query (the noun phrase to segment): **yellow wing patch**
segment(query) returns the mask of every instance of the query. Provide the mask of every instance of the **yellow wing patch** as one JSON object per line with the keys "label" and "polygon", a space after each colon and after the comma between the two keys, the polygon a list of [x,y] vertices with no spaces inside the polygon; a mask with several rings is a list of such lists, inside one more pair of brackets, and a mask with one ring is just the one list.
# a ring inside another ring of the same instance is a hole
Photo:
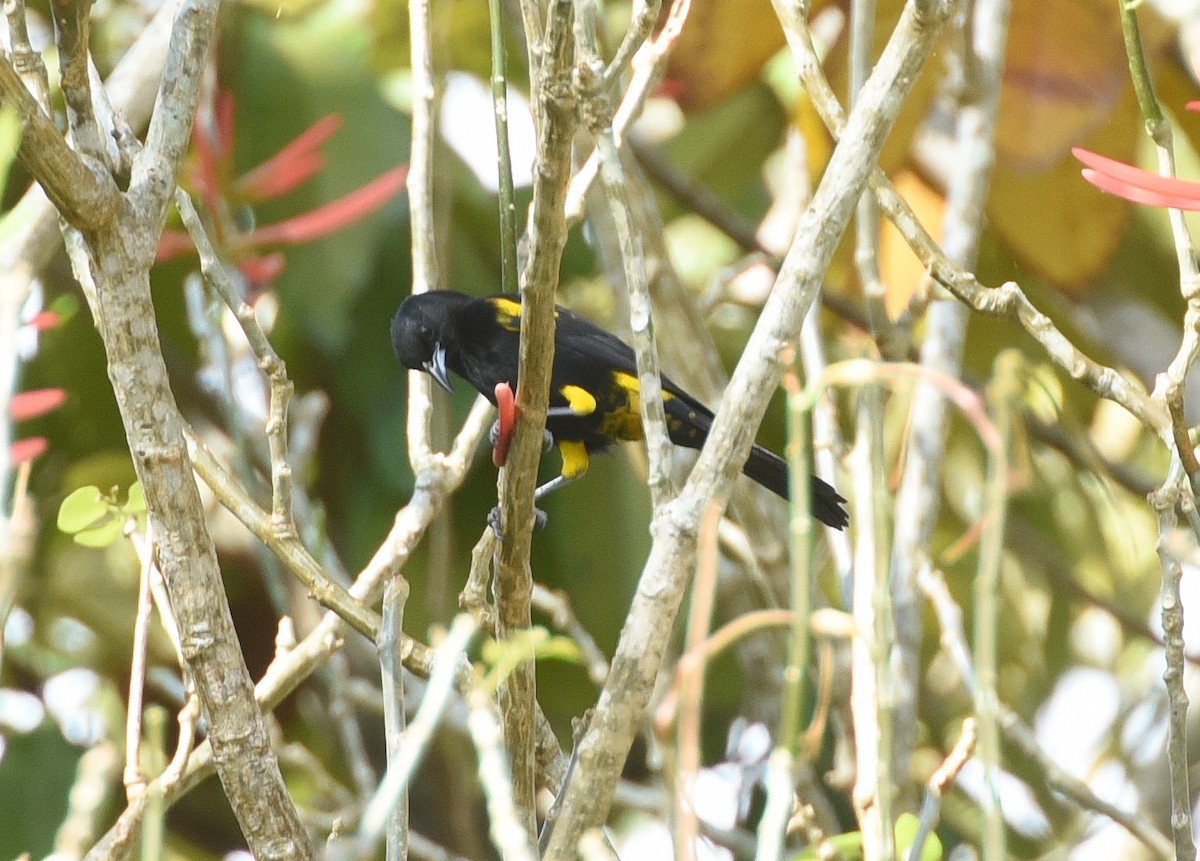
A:
{"label": "yellow wing patch", "polygon": [[560,394],[567,400],[569,408],[576,416],[586,416],[591,414],[596,410],[597,404],[595,397],[585,389],[574,385],[568,385],[560,388]]}

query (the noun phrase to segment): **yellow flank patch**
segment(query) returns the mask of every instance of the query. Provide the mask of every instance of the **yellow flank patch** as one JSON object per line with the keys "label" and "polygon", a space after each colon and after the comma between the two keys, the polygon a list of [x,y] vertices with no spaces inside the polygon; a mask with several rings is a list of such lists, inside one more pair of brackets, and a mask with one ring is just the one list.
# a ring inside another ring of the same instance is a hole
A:
{"label": "yellow flank patch", "polygon": [[587,416],[594,412],[597,406],[596,398],[583,388],[573,385],[568,385],[560,388],[560,394],[567,400],[569,408],[576,416]]}
{"label": "yellow flank patch", "polygon": [[640,388],[637,376],[615,370],[612,374],[613,381],[621,389],[625,390],[630,401],[635,404],[640,403]]}
{"label": "yellow flank patch", "polygon": [[[643,439],[644,434],[641,422],[640,405],[640,389],[636,375],[614,370],[612,377],[614,384],[625,393],[625,402],[607,411],[601,429],[602,434],[620,439],[634,441]],[[663,391],[664,402],[673,399],[673,394]]]}
{"label": "yellow flank patch", "polygon": [[577,478],[586,473],[589,467],[589,456],[583,442],[577,441],[563,441],[558,443],[558,446],[562,460],[562,468],[561,473],[564,478],[571,479]]}

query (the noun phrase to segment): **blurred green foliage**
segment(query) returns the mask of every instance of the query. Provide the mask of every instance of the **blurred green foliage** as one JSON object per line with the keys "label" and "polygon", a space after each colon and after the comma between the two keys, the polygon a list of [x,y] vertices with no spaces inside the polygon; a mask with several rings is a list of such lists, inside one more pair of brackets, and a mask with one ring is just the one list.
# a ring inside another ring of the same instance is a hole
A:
{"label": "blurred green foliage", "polygon": [[[316,458],[297,478],[318,506],[319,538],[352,574],[368,562],[413,488],[405,439],[405,377],[392,356],[387,326],[411,281],[406,201],[399,197],[377,214],[323,240],[286,250],[287,268],[273,287],[280,307],[271,338],[300,394],[320,390],[330,399]],[[273,3],[242,4],[224,12],[217,62],[220,85],[235,94],[235,164],[240,168],[259,164],[320,117],[337,112],[344,126],[326,148],[327,165],[311,182],[253,213],[266,224],[312,209],[408,159],[409,119],[402,109],[408,51],[406,5],[390,0],[364,10],[346,2],[310,3],[281,12]],[[7,655],[0,684],[37,691],[48,676],[69,666],[91,666],[115,692],[126,688],[138,562],[124,542],[86,549],[52,526],[61,503],[80,487],[128,487],[134,479],[98,336],[85,312],[46,334],[22,381],[26,387],[61,387],[70,394],[65,408],[30,423],[29,430],[51,439],[51,451],[37,463],[30,488],[43,526],[18,603],[32,619],[31,639]],[[1155,598],[1154,526],[1141,500],[1023,432],[1013,491],[1009,552],[1004,561],[1001,697],[1028,718],[1035,713],[1065,669],[1089,658],[1072,647],[1073,627],[1092,596],[1144,620]],[[567,593],[583,626],[611,653],[649,546],[649,504],[637,449],[596,458],[586,480],[546,500],[550,528],[534,536],[532,567],[537,581]],[[708,187],[733,212],[758,223],[773,201],[764,176],[788,129],[791,108],[767,82],[755,81],[707,112],[687,115],[664,149],[676,166]],[[1027,356],[1030,411],[1074,437],[1111,445],[1126,465],[1149,475],[1161,475],[1164,457],[1152,441],[1097,410],[1096,399],[1050,365],[1035,342],[1007,320],[974,319],[964,361],[974,382],[988,379],[997,352],[1014,347]],[[0,857],[49,852],[79,755],[49,720],[30,734],[9,734],[0,767],[0,807],[11,825],[0,829]],[[481,451],[465,483],[403,569],[413,588],[404,627],[419,639],[452,616],[474,544],[495,501],[495,471]],[[479,294],[500,290],[495,202],[456,155],[440,145],[435,155],[443,285]],[[961,606],[969,609],[977,559],[969,535],[981,515],[985,454],[970,425],[956,416],[948,443],[934,556]],[[200,352],[187,322],[183,282],[195,262],[182,259],[154,271],[159,330],[178,402],[196,428],[220,427],[221,408],[196,380]],[[219,545],[237,628],[253,672],[260,672],[273,653],[277,616],[262,580],[262,556],[241,535]],[[676,264],[688,288],[699,295],[740,252],[665,195],[659,200]],[[1135,294],[1145,282],[1173,279],[1171,252],[1161,241],[1161,213],[1139,214],[1097,296]],[[1018,277],[1028,294],[1096,358],[1120,364],[1122,359],[1073,324],[1071,310],[1053,284],[1027,269],[993,236],[987,235],[976,272],[985,284]],[[241,845],[218,788],[211,782],[170,813],[175,851],[191,858]],[[937,627],[930,615],[925,626],[930,695],[922,704],[922,745],[934,751],[952,736],[971,702],[937,661]],[[486,4],[450,4],[436,50],[442,68],[487,74]],[[570,722],[594,702],[595,691],[580,666],[550,660],[538,665],[540,700],[565,745],[571,741]],[[302,689],[278,713],[287,735],[307,743],[349,785],[322,694]],[[563,258],[560,301],[589,309],[618,307],[595,294],[608,289],[584,230],[574,231]],[[736,662],[722,658],[709,673],[706,751],[719,751],[743,685]],[[757,311],[730,301],[710,310],[708,321],[726,367],[736,361]],[[889,443],[888,487],[896,486],[909,414],[910,385],[889,391],[883,438]],[[822,319],[833,359],[875,354],[864,332],[827,315]],[[461,384],[451,399],[437,393],[435,437],[446,446],[475,397]],[[426,772],[473,786],[460,750],[447,742]],[[461,804],[435,826],[448,835],[480,805],[473,789],[444,790]],[[49,301],[82,300],[61,260],[45,277]],[[782,414],[778,402],[768,414],[760,439],[777,450],[784,446]],[[313,775],[289,765],[288,777],[302,801],[320,798]],[[1149,292],[1146,301],[1177,319],[1182,308],[1176,292]],[[173,652],[159,633],[151,645],[151,665],[173,667]],[[114,22],[97,17],[98,45],[123,43],[105,27],[125,26],[115,6]],[[372,762],[380,764],[378,720],[362,718]],[[524,51],[509,41],[515,87],[523,86]],[[1144,629],[1125,629],[1118,648],[1144,649]],[[447,800],[426,785],[413,807],[435,809]],[[855,393],[836,393],[843,417],[854,414]],[[0,111],[0,160],[8,149],[8,115]],[[152,697],[175,706],[169,685],[152,686]],[[491,136],[490,117],[479,117],[479,134]],[[18,167],[0,181],[25,182]],[[623,322],[612,317],[597,321],[619,331]]]}

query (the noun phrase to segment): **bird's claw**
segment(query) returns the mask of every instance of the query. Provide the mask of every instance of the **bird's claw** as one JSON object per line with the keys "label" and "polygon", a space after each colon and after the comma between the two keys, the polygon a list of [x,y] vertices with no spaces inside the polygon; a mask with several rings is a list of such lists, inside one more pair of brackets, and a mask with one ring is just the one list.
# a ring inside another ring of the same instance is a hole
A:
{"label": "bird's claw", "polygon": [[[503,522],[501,510],[499,506],[494,506],[487,515],[487,523],[491,528],[495,537],[499,541],[503,541]],[[545,528],[548,522],[548,516],[544,510],[534,507],[534,519],[533,530],[538,533]]]}
{"label": "bird's claw", "polygon": [[[489,430],[488,436],[490,445],[494,449],[501,440],[503,433],[500,420],[496,420],[492,424]],[[548,430],[543,430],[543,452],[548,451],[554,446],[554,438],[552,433]]]}

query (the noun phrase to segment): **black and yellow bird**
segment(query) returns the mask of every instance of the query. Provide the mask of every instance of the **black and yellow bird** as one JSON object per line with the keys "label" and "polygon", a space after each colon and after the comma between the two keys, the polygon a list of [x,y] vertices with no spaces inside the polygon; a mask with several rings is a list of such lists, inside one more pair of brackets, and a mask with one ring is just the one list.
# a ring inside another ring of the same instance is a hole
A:
{"label": "black and yellow bird", "polygon": [[[643,440],[636,364],[633,349],[611,334],[560,306],[556,311],[555,346],[546,429],[563,457],[561,476],[539,490],[538,495],[585,474],[590,456],[620,440]],[[403,302],[390,325],[395,354],[406,368],[428,372],[446,391],[452,391],[448,371],[458,375],[495,404],[495,387],[501,383],[517,384],[521,306],[519,296],[506,294],[476,297],[453,291],[433,291],[410,297]],[[713,422],[713,413],[665,376],[661,377],[668,433],[673,444],[697,450],[703,445]],[[788,470],[784,459],[755,444],[743,469],[744,474],[786,500],[788,493]],[[849,520],[841,504],[844,500],[831,485],[811,476],[812,511],[817,519],[840,530]]]}

